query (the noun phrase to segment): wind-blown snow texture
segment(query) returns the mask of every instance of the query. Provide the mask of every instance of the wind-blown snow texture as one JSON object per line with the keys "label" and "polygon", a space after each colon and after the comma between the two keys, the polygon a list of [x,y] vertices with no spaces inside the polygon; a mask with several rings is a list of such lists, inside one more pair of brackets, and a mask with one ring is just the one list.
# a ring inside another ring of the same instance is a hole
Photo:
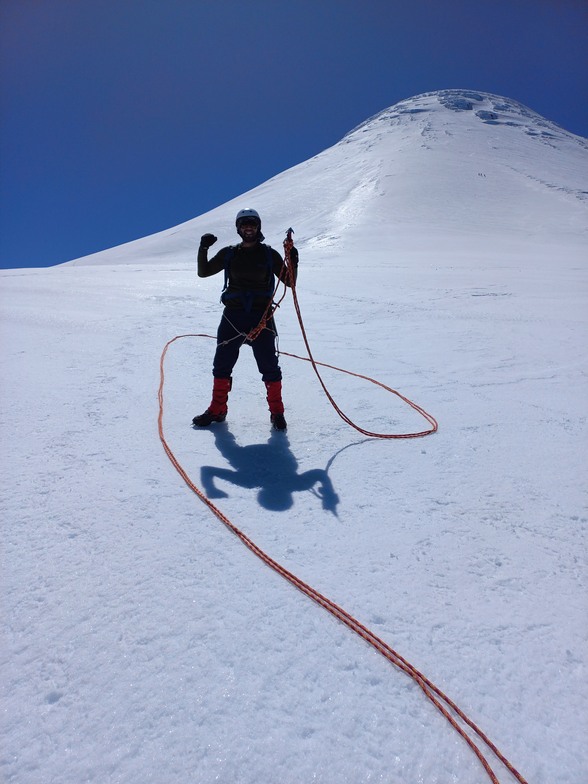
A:
{"label": "wind-blown snow texture", "polygon": [[[531,783],[579,784],[588,779],[586,752],[586,332],[588,144],[507,98],[450,89],[402,101],[353,130],[338,144],[237,199],[174,229],[57,268],[3,271],[3,517],[2,776],[10,784],[274,782],[473,784],[487,779],[477,759],[410,680],[257,560],[186,487],[161,450],[156,424],[159,355],[166,341],[178,334],[216,332],[220,278],[197,279],[194,259],[200,233],[214,230],[222,244],[234,242],[233,215],[243,205],[260,210],[268,242],[279,248],[286,227],[293,225],[301,255],[298,295],[316,359],[376,377],[426,407],[441,423],[436,436],[408,441],[365,440],[336,417],[307,364],[282,357],[288,433],[271,434],[262,387],[250,352],[244,348],[235,376],[227,424],[198,432],[188,424],[209,402],[213,340],[187,338],[172,344],[166,366],[165,434],[185,469],[232,521],[278,561],[357,617],[445,690],[489,735]],[[324,377],[341,407],[364,428],[387,432],[421,430],[424,421],[394,397],[365,382],[328,371]],[[290,299],[278,311],[281,349],[304,353]],[[514,779],[496,763],[500,783]]]}

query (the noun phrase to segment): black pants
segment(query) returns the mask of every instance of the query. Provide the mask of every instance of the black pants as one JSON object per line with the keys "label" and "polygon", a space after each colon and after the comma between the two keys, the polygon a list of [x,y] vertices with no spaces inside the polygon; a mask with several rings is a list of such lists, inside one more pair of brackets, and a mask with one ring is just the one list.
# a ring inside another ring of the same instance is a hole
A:
{"label": "black pants", "polygon": [[[213,376],[217,378],[229,378],[238,359],[240,348],[246,341],[245,335],[258,325],[263,315],[263,311],[252,310],[248,312],[238,308],[225,308],[217,333],[217,347],[213,364]],[[267,321],[266,327],[252,343],[247,342],[252,348],[258,368],[264,382],[277,381],[281,380],[282,376],[278,361],[275,344],[277,333],[273,318]]]}

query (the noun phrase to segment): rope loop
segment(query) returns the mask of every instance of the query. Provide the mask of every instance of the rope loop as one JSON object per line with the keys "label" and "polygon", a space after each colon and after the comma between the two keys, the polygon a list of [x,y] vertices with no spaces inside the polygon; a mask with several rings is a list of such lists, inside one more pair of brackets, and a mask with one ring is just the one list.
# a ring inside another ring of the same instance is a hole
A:
{"label": "rope loop", "polygon": [[[229,519],[203,492],[192,480],[173,452],[166,439],[163,426],[164,410],[165,360],[168,350],[173,343],[183,338],[215,338],[206,334],[183,334],[174,337],[165,344],[160,360],[160,369],[158,429],[160,441],[171,463],[187,485],[221,522],[252,552],[265,564],[360,637],[393,665],[412,679],[430,701],[462,738],[480,762],[492,784],[500,784],[482,749],[484,745],[496,757],[520,784],[528,784],[523,777],[481,729],[445,694],[428,678],[373,632],[341,607],[295,575],[267,554]],[[308,358],[282,352],[288,356],[310,362],[329,400],[337,412],[348,424],[367,436],[378,438],[412,438],[425,436],[436,432],[438,427],[436,420],[419,406],[395,390],[369,377],[314,360],[307,339],[296,294],[295,281],[290,268],[291,228],[284,242],[285,256],[285,272],[289,277],[295,306],[308,354]],[[353,423],[338,407],[328,391],[320,375],[318,366],[330,368],[367,380],[398,396],[427,420],[432,428],[417,433],[403,434],[379,434],[364,430]],[[275,310],[275,303],[270,302],[252,340],[260,333]],[[280,285],[281,275],[276,288]]]}

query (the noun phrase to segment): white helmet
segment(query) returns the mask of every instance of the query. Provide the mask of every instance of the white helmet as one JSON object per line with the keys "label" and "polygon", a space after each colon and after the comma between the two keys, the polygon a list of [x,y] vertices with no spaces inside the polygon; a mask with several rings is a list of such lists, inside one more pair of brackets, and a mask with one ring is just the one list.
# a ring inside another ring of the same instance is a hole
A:
{"label": "white helmet", "polygon": [[251,219],[255,219],[258,223],[259,227],[261,227],[261,220],[259,215],[257,211],[251,208],[241,209],[238,213],[235,220],[235,224],[238,230],[241,221],[247,218]]}

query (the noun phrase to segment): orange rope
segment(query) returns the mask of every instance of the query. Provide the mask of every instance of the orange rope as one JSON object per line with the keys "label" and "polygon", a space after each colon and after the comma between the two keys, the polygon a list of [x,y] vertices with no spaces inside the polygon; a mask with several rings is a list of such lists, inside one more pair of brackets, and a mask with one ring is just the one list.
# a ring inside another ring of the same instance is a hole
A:
{"label": "orange rope", "polygon": [[[181,338],[192,337],[215,338],[205,334],[188,334],[175,336],[164,347],[160,361],[160,383],[158,393],[159,406],[158,427],[160,440],[169,459],[187,485],[225,526],[240,539],[242,543],[268,566],[363,639],[392,664],[397,667],[412,679],[464,740],[481,763],[492,784],[500,784],[484,754],[462,724],[469,728],[510,772],[520,784],[528,783],[495,745],[465,713],[431,681],[392,648],[342,608],[306,583],[269,556],[227,518],[222,512],[194,483],[178,461],[166,440],[163,427],[164,403],[164,362],[170,345]],[[290,262],[290,250],[293,246],[290,229],[284,242],[286,264],[281,273],[289,276],[295,307],[308,355],[304,357],[282,352],[288,356],[310,362],[329,400],[341,418],[358,431],[369,437],[392,439],[421,437],[437,432],[438,422],[421,407],[395,390],[369,377],[314,360],[310,348],[302,319]],[[432,427],[428,430],[405,434],[382,434],[370,432],[359,427],[337,406],[321,377],[317,366],[330,368],[371,382],[397,396],[425,418]],[[258,327],[248,335],[248,340],[253,340],[266,325],[275,310],[285,295],[285,291],[277,304],[270,302]],[[274,292],[274,297],[282,278],[281,274]]]}
{"label": "orange rope", "polygon": [[198,488],[176,458],[165,437],[163,425],[164,407],[164,388],[165,380],[164,363],[169,347],[177,340],[188,337],[214,337],[206,334],[187,334],[176,336],[166,343],[160,359],[160,383],[158,393],[159,408],[158,423],[159,437],[166,453],[172,464],[187,485],[223,524],[240,539],[242,543],[269,567],[358,635],[389,661],[412,679],[464,740],[481,763],[492,784],[499,784],[498,779],[480,748],[468,734],[465,728],[459,724],[458,719],[473,731],[486,746],[511,773],[520,784],[528,783],[492,742],[462,710],[432,682],[392,648],[342,608],[306,583],[269,556],[245,534],[231,522],[213,502]]}
{"label": "orange rope", "polygon": [[[321,362],[316,361],[312,354],[303,321],[296,291],[296,283],[290,258],[290,251],[293,246],[292,229],[288,229],[286,237],[284,241],[285,261],[279,276],[272,296],[257,326],[250,331],[246,338],[248,342],[254,341],[263,330],[286,295],[286,284],[284,278],[287,277],[292,293],[295,309],[308,356],[303,357],[287,352],[278,353],[297,359],[310,362],[317,377],[329,401],[337,413],[346,423],[359,432],[369,437],[384,439],[407,439],[428,436],[438,431],[438,425],[437,420],[420,406],[390,387],[370,377]],[[338,405],[329,391],[319,371],[319,366],[338,371],[370,382],[397,396],[429,422],[432,428],[414,433],[392,434],[385,434],[369,431],[355,424],[348,415],[344,413]],[[282,282],[284,290],[277,302],[273,301]]]}
{"label": "orange rope", "polygon": [[[394,389],[368,376],[315,360],[312,356],[305,357],[282,351],[280,354],[311,363],[327,397],[339,416],[352,427],[361,433],[372,438],[389,439],[406,439],[422,437],[435,433],[438,429],[438,424],[435,418],[427,412],[420,406]],[[384,434],[368,431],[355,424],[339,407],[331,395],[319,374],[317,366],[324,367],[368,381],[395,395],[420,414],[431,424],[431,428],[420,432],[397,434]]]}
{"label": "orange rope", "polygon": [[[289,229],[283,244],[285,253],[285,269],[289,279],[295,309],[308,356],[303,357],[285,352],[281,353],[294,358],[310,362],[319,381],[329,401],[339,416],[349,425],[359,432],[369,437],[384,439],[405,439],[423,437],[437,432],[438,426],[437,420],[420,406],[390,387],[370,377],[321,362],[316,361],[312,354],[303,321],[296,291],[296,283],[290,261],[290,251],[293,246],[293,242],[291,237],[292,229]],[[430,429],[414,433],[394,434],[384,434],[366,430],[354,423],[340,408],[330,393],[319,371],[318,366],[329,368],[370,382],[397,396],[426,419],[432,425]]]}

